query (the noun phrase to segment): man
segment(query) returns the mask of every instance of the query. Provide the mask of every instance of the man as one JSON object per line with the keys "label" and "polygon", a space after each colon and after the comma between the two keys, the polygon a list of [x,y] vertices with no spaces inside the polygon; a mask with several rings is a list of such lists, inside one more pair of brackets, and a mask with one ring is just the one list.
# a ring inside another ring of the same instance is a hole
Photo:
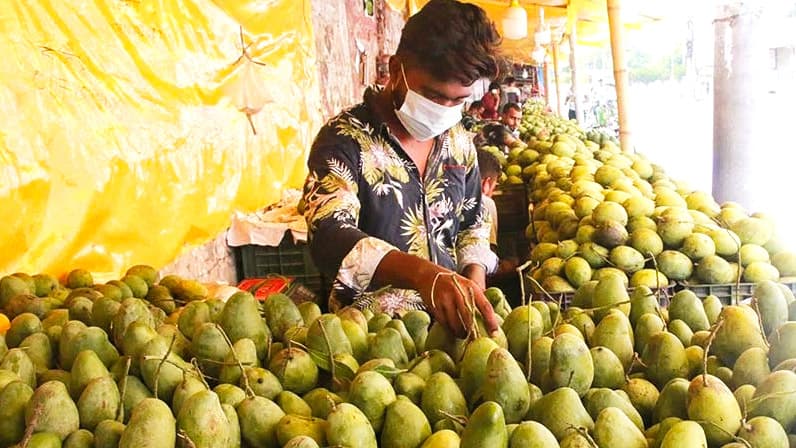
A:
{"label": "man", "polygon": [[494,270],[498,259],[489,247],[489,214],[482,208],[480,179],[475,152],[468,133],[459,125],[463,102],[471,96],[475,80],[496,77],[499,65],[495,57],[500,40],[494,26],[481,8],[453,0],[433,0],[407,21],[396,53],[389,62],[391,82],[383,89],[367,89],[362,103],[338,115],[323,127],[316,138],[308,160],[309,173],[304,190],[311,253],[321,272],[336,278],[329,308],[352,305],[398,315],[411,308],[426,308],[434,318],[460,338],[473,334],[474,312],[481,314],[488,333],[498,330],[497,318],[483,294],[486,273]]}
{"label": "man", "polygon": [[519,124],[522,118],[522,112],[520,106],[515,103],[508,103],[505,106],[499,122],[493,122],[485,125],[474,139],[475,145],[481,147],[486,145],[499,147],[507,155],[510,148],[516,145],[519,141]]}
{"label": "man", "polygon": [[520,90],[516,85],[516,80],[512,77],[507,77],[504,81],[504,86],[502,90],[503,96],[502,100],[503,104],[515,103],[519,103],[521,99]]}
{"label": "man", "polygon": [[476,100],[470,105],[466,114],[462,119],[462,125],[467,131],[471,130],[481,121],[484,108],[482,103],[480,100]]}
{"label": "man", "polygon": [[505,105],[501,116],[501,123],[507,127],[515,138],[520,138],[519,125],[522,119],[522,108],[516,103],[512,102]]}
{"label": "man", "polygon": [[496,206],[492,196],[495,190],[501,174],[500,163],[494,155],[487,151],[482,149],[478,149],[477,154],[479,170],[481,175],[481,189],[483,206],[488,212],[491,218],[491,224],[489,242],[493,251],[497,251],[497,239],[498,219]]}

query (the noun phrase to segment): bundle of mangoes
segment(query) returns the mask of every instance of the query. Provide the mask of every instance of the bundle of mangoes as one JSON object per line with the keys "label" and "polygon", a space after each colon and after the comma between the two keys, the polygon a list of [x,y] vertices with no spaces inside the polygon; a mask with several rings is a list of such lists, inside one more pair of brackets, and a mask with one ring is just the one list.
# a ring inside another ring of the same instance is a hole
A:
{"label": "bundle of mangoes", "polygon": [[[689,188],[685,183],[671,179],[662,168],[649,162],[643,155],[623,153],[611,139],[592,133],[587,135],[573,127],[573,122],[545,114],[532,113],[525,117],[530,122],[548,123],[542,129],[526,134],[529,148],[510,153],[505,173],[511,183],[527,183],[534,210],[526,234],[535,247],[531,257],[535,264],[531,275],[540,288],[550,292],[572,292],[586,281],[599,278],[604,270],[621,271],[632,285],[654,287],[675,282],[698,284],[756,283],[763,280],[788,281],[796,274],[796,253],[786,250],[779,244],[772,219],[763,213],[748,214],[739,204],[730,202],[719,205],[710,194]],[[557,120],[560,125],[549,125]]]}
{"label": "bundle of mangoes", "polygon": [[629,294],[620,275],[604,275],[590,292],[584,289],[575,305],[562,312],[556,303],[535,302],[512,309],[498,289],[485,291],[502,324],[496,335],[486,335],[479,317],[474,320],[469,339],[457,339],[422,311],[411,311],[400,317],[351,308],[323,314],[315,303],[296,304],[278,293],[261,302],[245,291],[223,298],[211,297],[201,283],[172,276],[161,278],[150,267],[136,266],[122,280],[96,285],[87,271],[72,271],[63,286],[50,276],[15,274],[0,279],[0,310],[12,317],[10,328],[0,340],[0,447],[291,447],[487,448],[552,447],[796,447],[796,395],[796,321],[796,301],[789,289],[768,280],[757,285],[752,303],[724,306],[713,296],[700,301],[691,291],[680,291],[664,309],[649,288],[641,286]]}

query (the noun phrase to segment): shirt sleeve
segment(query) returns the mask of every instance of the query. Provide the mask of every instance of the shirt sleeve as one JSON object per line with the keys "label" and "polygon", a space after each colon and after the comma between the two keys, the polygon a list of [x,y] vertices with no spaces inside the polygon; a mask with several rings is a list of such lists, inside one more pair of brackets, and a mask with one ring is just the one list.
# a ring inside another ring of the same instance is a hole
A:
{"label": "shirt sleeve", "polygon": [[358,197],[359,151],[354,142],[347,143],[343,138],[324,138],[322,131],[312,148],[308,161],[309,173],[304,186],[305,218],[308,225],[308,237],[310,249],[314,262],[321,272],[357,292],[367,290],[378,266],[384,256],[396,248],[382,240],[368,235],[357,228],[360,210],[360,202]]}
{"label": "shirt sleeve", "polygon": [[490,248],[489,241],[491,229],[491,217],[482,200],[481,191],[481,178],[477,163],[475,148],[470,141],[467,151],[467,172],[465,182],[465,198],[475,198],[475,206],[464,208],[463,217],[456,243],[457,268],[460,272],[469,264],[481,264],[488,274],[494,272],[497,266],[498,258]]}

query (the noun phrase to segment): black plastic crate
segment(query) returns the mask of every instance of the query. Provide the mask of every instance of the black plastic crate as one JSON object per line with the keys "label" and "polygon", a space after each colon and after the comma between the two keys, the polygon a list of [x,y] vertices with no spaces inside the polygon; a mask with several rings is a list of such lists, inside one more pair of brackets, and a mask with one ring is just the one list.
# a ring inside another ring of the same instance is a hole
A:
{"label": "black plastic crate", "polygon": [[496,206],[498,217],[498,229],[501,233],[524,232],[530,221],[529,216],[527,190],[525,185],[509,185],[498,188],[492,198]]}
{"label": "black plastic crate", "polygon": [[309,248],[306,243],[294,243],[292,236],[288,232],[277,247],[254,245],[247,245],[233,248],[236,262],[238,281],[248,278],[263,278],[272,273],[294,278],[296,282],[301,284],[324,300],[328,294],[328,286],[324,278],[313,263]]}

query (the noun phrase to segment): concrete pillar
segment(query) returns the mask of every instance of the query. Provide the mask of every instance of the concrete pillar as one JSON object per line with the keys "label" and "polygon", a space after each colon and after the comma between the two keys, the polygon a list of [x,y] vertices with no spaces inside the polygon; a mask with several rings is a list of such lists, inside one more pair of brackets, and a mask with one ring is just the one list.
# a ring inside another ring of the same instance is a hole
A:
{"label": "concrete pillar", "polygon": [[772,173],[766,174],[766,169],[776,158],[772,156],[776,149],[766,144],[766,73],[769,67],[768,52],[761,27],[760,7],[749,6],[748,2],[726,1],[719,6],[715,26],[714,85],[714,121],[713,194],[719,202],[728,201],[738,202],[748,209],[752,207],[759,211],[763,205],[754,193],[767,191],[765,184],[772,181]]}

